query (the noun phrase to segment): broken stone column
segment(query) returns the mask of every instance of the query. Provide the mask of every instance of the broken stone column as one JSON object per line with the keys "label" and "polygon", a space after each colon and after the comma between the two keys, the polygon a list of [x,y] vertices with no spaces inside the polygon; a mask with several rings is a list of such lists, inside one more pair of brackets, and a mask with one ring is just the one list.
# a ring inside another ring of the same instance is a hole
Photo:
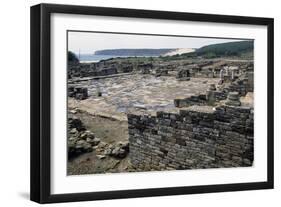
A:
{"label": "broken stone column", "polygon": [[222,81],[223,77],[223,69],[221,69],[220,72],[220,78]]}
{"label": "broken stone column", "polygon": [[229,68],[228,67],[224,70],[226,70],[226,76],[229,76]]}
{"label": "broken stone column", "polygon": [[231,76],[231,80],[234,80],[234,71],[232,70]]}
{"label": "broken stone column", "polygon": [[240,98],[238,92],[229,92],[227,99],[225,103],[226,105],[233,106],[239,106],[241,105]]}
{"label": "broken stone column", "polygon": [[222,68],[220,71],[220,79],[218,84],[220,85],[223,84],[224,81],[223,70]]}
{"label": "broken stone column", "polygon": [[216,73],[215,69],[212,70],[213,78],[216,77]]}
{"label": "broken stone column", "polygon": [[208,105],[214,105],[214,104],[216,100],[215,94],[216,88],[215,84],[210,84],[208,89],[206,93],[206,97]]}

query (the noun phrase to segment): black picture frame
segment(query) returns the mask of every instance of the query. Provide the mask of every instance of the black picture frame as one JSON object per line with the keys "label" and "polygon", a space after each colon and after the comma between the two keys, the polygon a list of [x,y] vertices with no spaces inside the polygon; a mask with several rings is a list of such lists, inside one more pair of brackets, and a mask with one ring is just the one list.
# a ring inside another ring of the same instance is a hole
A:
{"label": "black picture frame", "polygon": [[[274,55],[274,19],[268,18],[205,14],[187,13],[162,11],[142,10],[114,8],[80,6],[47,4],[40,4],[31,7],[31,37],[30,35],[31,49],[30,59],[31,65],[31,145],[30,159],[31,163],[30,186],[30,200],[40,203],[47,203],[112,199],[157,196],[219,192],[264,189],[272,189],[274,185],[274,149],[273,145],[274,123],[274,73],[273,69]],[[267,115],[267,144],[267,181],[263,182],[256,182],[229,184],[176,187],[129,190],[98,192],[91,192],[68,194],[51,194],[51,179],[50,174],[51,166],[50,153],[51,145],[50,141],[51,119],[51,94],[50,47],[50,15],[53,13],[59,13],[106,16],[121,17],[146,18],[168,20],[175,20],[201,22],[235,23],[239,24],[258,25],[262,25],[267,26],[267,42],[268,40],[267,55],[268,60],[267,69],[268,78],[267,83]]]}

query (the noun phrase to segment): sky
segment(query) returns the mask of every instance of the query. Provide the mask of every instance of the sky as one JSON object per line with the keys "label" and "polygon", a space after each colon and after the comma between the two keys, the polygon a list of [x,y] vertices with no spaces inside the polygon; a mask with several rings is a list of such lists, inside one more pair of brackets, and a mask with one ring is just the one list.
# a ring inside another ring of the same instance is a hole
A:
{"label": "sky", "polygon": [[93,54],[96,50],[111,49],[134,48],[152,48],[156,49],[161,48],[200,48],[200,47],[212,44],[220,43],[238,41],[242,41],[235,39],[225,39],[209,38],[187,37],[161,36],[144,35],[126,34],[101,33],[89,32],[76,32],[68,31],[68,50],[78,54],[80,50],[80,54]]}

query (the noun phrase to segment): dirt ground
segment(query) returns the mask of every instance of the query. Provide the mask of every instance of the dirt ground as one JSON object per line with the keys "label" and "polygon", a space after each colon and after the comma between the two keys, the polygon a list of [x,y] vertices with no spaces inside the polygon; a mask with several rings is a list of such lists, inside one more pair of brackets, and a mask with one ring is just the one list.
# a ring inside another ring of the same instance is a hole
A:
{"label": "dirt ground", "polygon": [[95,136],[101,139],[101,141],[111,144],[112,143],[122,141],[127,141],[128,139],[128,125],[127,121],[121,121],[107,118],[103,117],[95,116],[89,114],[85,112],[79,113],[79,112],[75,114],[81,119],[81,120],[88,130],[89,130],[95,134]]}
{"label": "dirt ground", "polygon": [[[98,147],[98,148],[88,153],[83,154],[68,161],[68,175],[90,174],[99,173],[106,173],[127,171],[130,164],[128,156],[123,159],[118,159],[113,157],[107,156],[103,157],[103,149]],[[101,139],[101,145],[118,143],[119,142],[123,142],[128,140],[128,127],[126,121],[120,121],[91,115],[87,113],[83,112],[78,112],[74,114],[80,119],[88,130],[94,133],[96,137]]]}

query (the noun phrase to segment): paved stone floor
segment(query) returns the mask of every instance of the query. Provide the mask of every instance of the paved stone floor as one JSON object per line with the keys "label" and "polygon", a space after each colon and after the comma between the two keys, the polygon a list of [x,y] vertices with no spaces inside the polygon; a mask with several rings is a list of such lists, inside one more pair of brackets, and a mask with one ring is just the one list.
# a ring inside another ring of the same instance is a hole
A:
{"label": "paved stone floor", "polygon": [[[119,120],[126,120],[126,113],[131,112],[137,113],[136,112],[153,114],[157,111],[163,110],[166,111],[176,111],[173,100],[177,98],[184,98],[206,92],[210,84],[217,84],[219,79],[213,78],[193,78],[189,81],[179,81],[173,76],[166,76],[156,77],[152,75],[147,75],[135,74],[133,75],[129,75],[95,80],[91,80],[80,82],[79,85],[88,86],[89,98],[85,100],[79,101],[69,98],[68,101],[68,105],[70,109],[77,108],[90,114],[113,118]],[[98,91],[102,92],[102,96],[97,96]]]}

